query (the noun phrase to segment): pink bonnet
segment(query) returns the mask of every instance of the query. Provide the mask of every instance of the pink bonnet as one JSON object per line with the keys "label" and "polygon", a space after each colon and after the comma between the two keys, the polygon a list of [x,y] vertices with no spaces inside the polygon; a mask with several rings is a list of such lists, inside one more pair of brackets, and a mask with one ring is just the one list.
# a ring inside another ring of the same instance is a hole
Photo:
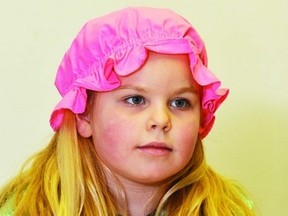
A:
{"label": "pink bonnet", "polygon": [[149,51],[167,54],[188,54],[190,59],[190,65],[193,77],[201,87],[201,95],[202,111],[200,135],[202,139],[208,134],[214,123],[215,118],[214,114],[220,104],[224,101],[228,94],[228,89],[220,89],[220,81],[207,67],[207,56],[205,46],[202,40],[191,24],[182,17],[172,11],[167,9],[145,8],[126,8],[92,20],[87,22],[74,40],[63,58],[58,70],[55,82],[56,87],[63,98],[56,106],[52,113],[50,121],[51,126],[54,130],[58,130],[63,120],[64,110],[69,108],[74,114],[84,113],[87,100],[87,95],[86,90],[99,91],[110,91],[122,85],[117,76],[127,76],[142,66],[145,62]]}

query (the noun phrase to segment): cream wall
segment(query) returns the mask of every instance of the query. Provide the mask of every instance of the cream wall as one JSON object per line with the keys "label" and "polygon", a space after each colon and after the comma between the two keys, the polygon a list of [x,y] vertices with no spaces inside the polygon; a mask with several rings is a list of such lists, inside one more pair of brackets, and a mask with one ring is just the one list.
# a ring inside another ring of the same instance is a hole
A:
{"label": "cream wall", "polygon": [[130,5],[163,6],[172,8],[183,15],[194,24],[206,42],[210,59],[210,67],[223,81],[223,85],[231,89],[230,96],[218,112],[216,124],[210,136],[205,140],[208,160],[210,164],[224,174],[241,182],[253,195],[262,216],[282,216],[288,213],[288,113],[288,67],[287,63],[288,47],[288,1],[284,0],[229,0],[214,1],[210,0],[144,1],[128,0],[124,1],[62,0],[33,0],[19,1],[11,0],[1,4],[0,11],[0,129],[1,133],[0,154],[0,184],[2,184],[17,171],[27,156],[44,146],[52,133],[48,123],[50,112],[60,97],[52,85],[59,61],[83,23],[87,20],[115,9]]}

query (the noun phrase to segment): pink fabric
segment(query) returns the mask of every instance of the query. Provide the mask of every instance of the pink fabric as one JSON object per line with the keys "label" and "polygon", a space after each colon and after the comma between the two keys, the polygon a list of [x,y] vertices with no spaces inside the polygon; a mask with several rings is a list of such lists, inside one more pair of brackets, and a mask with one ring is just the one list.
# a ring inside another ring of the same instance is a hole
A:
{"label": "pink fabric", "polygon": [[192,73],[196,81],[202,88],[201,96],[202,102],[202,114],[200,135],[203,139],[209,132],[214,124],[215,117],[214,114],[220,104],[224,101],[228,94],[228,89],[220,89],[220,81],[207,67],[207,56],[205,46],[201,38],[192,26],[183,18],[172,11],[167,9],[145,8],[126,8],[95,19],[86,23],[72,43],[72,45],[66,53],[59,67],[55,83],[56,87],[63,98],[56,106],[51,116],[50,123],[53,129],[56,130],[60,128],[63,118],[63,109],[69,109],[75,113],[81,113],[85,110],[87,98],[86,89],[97,91],[109,91],[121,86],[118,76],[127,76],[143,65],[147,57],[148,51],[169,54],[188,54],[190,58],[190,65]]}

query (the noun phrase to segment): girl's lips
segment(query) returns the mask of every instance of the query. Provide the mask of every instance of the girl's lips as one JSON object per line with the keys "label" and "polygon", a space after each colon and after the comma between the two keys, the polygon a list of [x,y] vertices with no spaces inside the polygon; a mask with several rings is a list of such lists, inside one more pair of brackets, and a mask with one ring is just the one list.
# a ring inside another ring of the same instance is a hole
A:
{"label": "girl's lips", "polygon": [[141,146],[139,146],[136,148],[143,152],[154,156],[164,156],[172,152],[172,148],[169,147],[166,143],[158,142],[152,142]]}

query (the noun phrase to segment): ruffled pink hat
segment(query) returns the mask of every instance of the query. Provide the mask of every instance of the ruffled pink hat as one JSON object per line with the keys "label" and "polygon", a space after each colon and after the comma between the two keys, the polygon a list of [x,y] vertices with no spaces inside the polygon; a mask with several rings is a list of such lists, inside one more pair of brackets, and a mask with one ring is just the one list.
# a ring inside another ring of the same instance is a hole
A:
{"label": "ruffled pink hat", "polygon": [[166,54],[189,54],[191,71],[195,80],[202,87],[201,95],[202,111],[200,135],[202,139],[209,133],[214,123],[215,118],[214,114],[220,104],[224,101],[228,94],[228,89],[220,89],[220,81],[207,67],[207,56],[205,46],[202,40],[191,24],[182,17],[170,10],[166,9],[146,8],[126,8],[92,20],[86,23],[72,43],[72,45],[66,53],[59,67],[55,83],[56,87],[63,98],[56,106],[52,113],[50,121],[51,127],[55,130],[59,129],[63,120],[64,110],[68,109],[76,114],[83,113],[85,110],[87,99],[86,89],[100,92],[113,90],[121,85],[118,76],[127,76],[142,66],[145,62],[149,51]]}

